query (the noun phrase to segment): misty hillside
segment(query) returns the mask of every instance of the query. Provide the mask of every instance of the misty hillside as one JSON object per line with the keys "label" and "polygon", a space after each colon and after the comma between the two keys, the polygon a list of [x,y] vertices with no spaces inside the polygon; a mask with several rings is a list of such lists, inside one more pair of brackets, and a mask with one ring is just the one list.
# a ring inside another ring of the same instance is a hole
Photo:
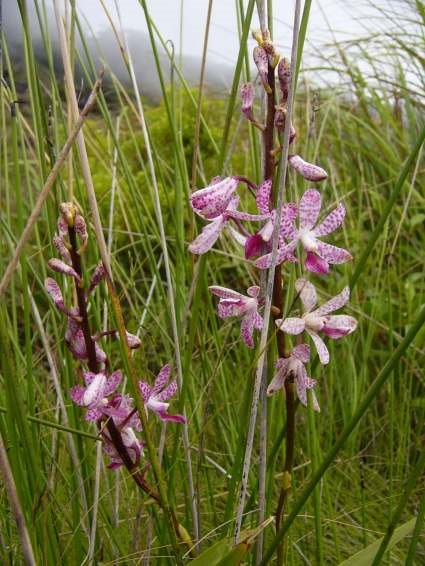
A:
{"label": "misty hillside", "polygon": [[[157,102],[160,98],[160,86],[154,58],[147,35],[143,31],[131,30],[126,33],[140,90],[149,100]],[[85,39],[92,59],[96,66],[105,65],[106,81],[113,75],[124,85],[129,85],[130,81],[116,36],[111,28],[106,29],[94,36],[85,25]],[[27,7],[34,53],[41,68],[47,67],[48,61],[41,30],[46,24],[52,47],[55,68],[61,73],[60,56],[56,23],[52,6],[48,4],[47,13],[47,22],[40,23],[34,4],[28,2]],[[3,7],[3,26],[13,67],[18,71],[22,64],[24,55],[21,19],[17,3],[9,2]],[[228,91],[234,69],[229,65],[207,60],[204,83],[208,93],[223,94]],[[182,72],[189,85],[196,86],[199,80],[201,59],[195,56],[185,55],[182,58]],[[76,64],[77,79],[81,81],[83,74],[83,67],[88,64],[80,36],[76,38],[78,57]],[[159,55],[165,80],[170,81],[171,63],[168,55],[158,42]]]}

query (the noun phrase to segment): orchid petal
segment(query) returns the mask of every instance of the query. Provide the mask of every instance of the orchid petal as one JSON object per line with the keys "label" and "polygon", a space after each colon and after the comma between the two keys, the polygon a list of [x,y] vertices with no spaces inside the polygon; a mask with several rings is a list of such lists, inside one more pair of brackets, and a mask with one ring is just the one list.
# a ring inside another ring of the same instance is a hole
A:
{"label": "orchid petal", "polygon": [[341,264],[346,262],[352,260],[352,256],[347,250],[317,240],[317,253],[324,259],[328,262],[332,264]]}
{"label": "orchid petal", "polygon": [[303,363],[307,363],[309,361],[310,357],[310,347],[306,344],[300,344],[296,346],[295,346],[293,350],[291,355],[295,357]]}
{"label": "orchid petal", "polygon": [[190,252],[197,255],[201,255],[205,253],[211,249],[217,240],[224,225],[226,221],[223,216],[220,216],[204,227],[201,232],[193,242],[189,244],[188,248]]}
{"label": "orchid petal", "polygon": [[347,285],[340,293],[325,303],[313,312],[318,316],[323,316],[328,314],[343,307],[349,301],[350,295],[350,289]]}
{"label": "orchid petal", "polygon": [[321,197],[320,192],[314,189],[310,189],[305,191],[301,198],[299,205],[300,229],[303,230],[309,230],[315,225],[320,212],[321,206]]}
{"label": "orchid petal", "polygon": [[220,181],[210,185],[203,189],[195,191],[190,197],[190,202],[194,211],[201,216],[207,219],[213,219],[222,214],[227,208],[238,185],[238,180],[232,177],[228,177]]}
{"label": "orchid petal", "polygon": [[272,180],[268,179],[261,184],[258,189],[256,193],[256,202],[258,210],[262,214],[270,214],[270,198],[272,186]]}
{"label": "orchid petal", "polygon": [[304,278],[300,278],[295,282],[295,286],[297,293],[299,293],[302,303],[306,312],[310,312],[314,308],[317,303],[317,295],[316,290],[313,284]]}
{"label": "orchid petal", "polygon": [[99,284],[105,276],[106,272],[102,262],[100,262],[96,267],[91,278],[87,294],[88,297]]}
{"label": "orchid petal", "polygon": [[155,380],[154,386],[152,392],[153,395],[157,395],[165,386],[169,380],[171,373],[171,367],[168,363],[162,367],[157,376]]}
{"label": "orchid petal", "polygon": [[122,380],[122,374],[120,370],[116,370],[115,372],[111,373],[106,383],[104,391],[104,396],[106,397],[110,395],[115,392]]}
{"label": "orchid petal", "polygon": [[326,317],[326,321],[322,331],[325,335],[333,339],[338,339],[347,335],[353,332],[357,327],[357,320],[351,316],[345,315],[331,315]]}
{"label": "orchid petal", "polygon": [[210,292],[211,292],[215,295],[221,298],[231,298],[237,300],[242,299],[243,295],[231,289],[225,288],[221,286],[209,286],[208,288]]}
{"label": "orchid petal", "polygon": [[293,335],[297,335],[301,333],[305,330],[305,322],[302,318],[294,317],[290,317],[285,319],[277,319],[275,322],[277,327],[283,332]]}
{"label": "orchid petal", "polygon": [[307,256],[305,262],[305,268],[309,271],[313,273],[317,273],[322,275],[329,274],[329,263],[318,255],[311,251],[307,251]]}
{"label": "orchid petal", "polygon": [[[272,380],[268,386],[267,391],[267,395],[270,396],[277,391],[283,388],[286,379],[288,375],[288,369],[289,359],[280,358],[277,362],[276,364],[277,371],[273,377]],[[282,362],[281,364],[277,363]]]}
{"label": "orchid petal", "polygon": [[342,224],[345,217],[346,211],[345,206],[341,203],[314,229],[314,235],[319,237],[320,236],[325,236],[335,231]]}
{"label": "orchid petal", "polygon": [[260,287],[255,285],[256,286],[252,286],[247,289],[247,295],[253,298],[257,298],[259,295],[260,291]]}
{"label": "orchid petal", "polygon": [[254,324],[255,320],[251,312],[242,319],[241,326],[241,336],[246,345],[250,348],[254,348],[253,334],[254,328]]}
{"label": "orchid petal", "polygon": [[173,380],[164,390],[155,397],[160,401],[166,401],[170,398],[175,395],[178,389],[178,388],[176,380]]}
{"label": "orchid petal", "polygon": [[62,260],[55,258],[51,258],[48,262],[49,267],[54,271],[60,273],[70,276],[76,279],[77,283],[81,281],[79,274],[70,266]]}
{"label": "orchid petal", "polygon": [[142,381],[139,381],[139,389],[144,403],[147,403],[152,393],[152,389],[150,385],[146,382]]}
{"label": "orchid petal", "polygon": [[316,347],[319,356],[320,362],[324,365],[328,364],[330,359],[328,350],[324,342],[319,335],[314,332],[310,330],[306,330],[312,339]]}
{"label": "orchid petal", "polygon": [[70,264],[71,262],[71,256],[69,251],[62,237],[55,235],[53,238],[53,243],[55,247],[58,251],[66,263]]}

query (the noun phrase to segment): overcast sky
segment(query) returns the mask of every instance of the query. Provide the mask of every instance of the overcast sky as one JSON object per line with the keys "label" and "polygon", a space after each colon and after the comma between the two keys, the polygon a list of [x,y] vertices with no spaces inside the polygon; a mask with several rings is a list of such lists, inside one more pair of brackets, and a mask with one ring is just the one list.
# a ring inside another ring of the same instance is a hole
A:
{"label": "overcast sky", "polygon": [[[371,22],[374,18],[373,26],[380,25],[376,6],[389,3],[382,0],[371,2],[364,0],[313,0],[309,24],[308,41],[317,46],[332,39],[332,34],[329,29],[329,24],[339,39],[357,37],[365,34],[365,29],[372,26]],[[201,55],[208,4],[208,0],[148,0],[150,14],[165,38],[173,40],[177,52],[180,41],[180,10],[183,10],[183,33],[182,48],[184,54]],[[211,27],[209,42],[209,58],[233,64],[237,56],[238,46],[235,0],[213,0]],[[290,0],[275,0],[274,5],[274,19],[275,41],[284,53],[289,51],[294,2]],[[124,25],[128,29],[145,30],[144,15],[138,0],[118,0]],[[81,12],[85,14],[95,32],[109,25],[100,2],[96,0],[77,0],[77,4]],[[114,19],[117,19],[113,0],[103,0]],[[254,27],[258,26],[258,20],[255,12]]]}

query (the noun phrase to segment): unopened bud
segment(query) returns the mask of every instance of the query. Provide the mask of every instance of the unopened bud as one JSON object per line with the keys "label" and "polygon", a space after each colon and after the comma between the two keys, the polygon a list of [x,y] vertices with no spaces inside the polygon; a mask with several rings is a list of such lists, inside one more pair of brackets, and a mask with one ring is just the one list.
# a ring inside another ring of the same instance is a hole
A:
{"label": "unopened bud", "polygon": [[314,164],[309,163],[304,160],[298,155],[291,155],[288,159],[290,166],[300,174],[306,179],[313,182],[317,182],[325,180],[328,176],[325,170],[318,166]]}
{"label": "unopened bud", "polygon": [[259,46],[262,46],[263,42],[263,35],[261,31],[262,30],[253,30],[252,32],[252,36],[257,42]]}
{"label": "unopened bud", "polygon": [[254,88],[251,83],[247,83],[242,86],[240,92],[241,99],[242,103],[241,110],[247,119],[251,121],[255,121],[253,113],[254,93]]}
{"label": "unopened bud", "polygon": [[59,205],[59,209],[63,218],[69,227],[73,227],[74,225],[75,217],[77,212],[76,208],[74,204],[70,202],[64,202]]}
{"label": "unopened bud", "polygon": [[278,77],[280,86],[281,94],[281,103],[286,105],[288,98],[289,88],[291,76],[290,66],[288,61],[286,58],[282,58],[279,63],[278,68]]}
{"label": "unopened bud", "polygon": [[268,56],[266,52],[263,48],[259,47],[255,47],[253,53],[253,58],[259,72],[260,77],[264,87],[267,93],[271,93],[271,89],[268,80]]}

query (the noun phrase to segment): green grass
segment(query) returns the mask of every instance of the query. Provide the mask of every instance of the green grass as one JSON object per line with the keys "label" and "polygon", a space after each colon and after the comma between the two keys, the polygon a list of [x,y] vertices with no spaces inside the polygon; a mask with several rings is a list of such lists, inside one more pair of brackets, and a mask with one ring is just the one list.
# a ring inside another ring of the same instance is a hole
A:
{"label": "green grass", "polygon": [[[362,72],[350,45],[333,45],[335,56],[322,64],[337,70],[341,80],[337,88],[319,87],[305,80],[301,64],[296,101],[297,152],[327,169],[331,176],[320,188],[328,209],[343,198],[348,217],[338,243],[353,251],[354,264],[335,268],[329,280],[317,283],[323,299],[351,281],[355,286],[349,312],[360,320],[356,334],[330,345],[331,363],[324,369],[313,363],[321,414],[297,407],[295,469],[287,523],[287,564],[338,564],[378,539],[389,540],[392,530],[423,514],[423,469],[417,468],[424,428],[424,328],[419,317],[424,303],[424,162],[420,145],[424,122],[423,62],[418,44],[423,38],[423,3],[411,7],[415,33],[403,20],[396,35],[360,41],[354,46],[370,70]],[[89,206],[76,150],[49,197],[1,306],[0,426],[37,561],[41,564],[81,564],[88,552],[87,530],[94,520],[96,453],[95,430],[82,420],[82,410],[72,404],[67,391],[76,381],[79,369],[64,345],[65,320],[53,310],[43,287],[56,226],[57,206],[71,193],[90,221]],[[258,275],[230,239],[225,239],[197,264],[187,251],[194,220],[187,202],[198,96],[181,82],[178,73],[172,86],[163,88],[164,101],[157,106],[144,105],[158,185],[174,288],[184,383],[180,400],[188,414],[194,478],[198,495],[203,550],[232,534],[255,369],[256,356],[241,345],[236,321],[219,321],[207,285],[220,284],[243,291]],[[112,210],[111,262],[128,329],[141,335],[143,346],[133,357],[139,376],[152,380],[161,366],[175,357],[166,276],[147,156],[132,90],[113,80],[111,98],[100,97],[97,110],[83,127],[103,226],[107,228]],[[5,268],[38,194],[67,135],[67,107],[53,66],[40,70],[28,42],[24,72],[28,87],[12,118],[9,103],[17,99],[15,69],[4,42],[3,69],[9,80],[0,89],[0,173],[1,273]],[[152,536],[150,553],[153,563],[175,563],[163,512],[137,490],[125,471],[112,472],[101,466],[94,563],[139,564]],[[242,42],[231,95],[226,101],[203,96],[198,175],[199,187],[222,170],[259,179],[259,138],[244,121],[239,130],[238,83],[247,74],[247,49]],[[192,515],[181,429],[171,423],[167,427],[162,469],[170,501],[183,525],[193,533]],[[275,512],[284,458],[282,431],[286,421],[282,392],[268,400],[266,517]],[[5,491],[0,487],[0,561],[6,564],[22,562],[20,542]],[[418,527],[383,555],[383,564],[424,563],[425,557],[423,533]],[[256,435],[243,529],[257,527],[259,441]],[[106,286],[96,292],[90,315],[97,327],[113,316]],[[394,76],[374,68],[383,44],[394,62]],[[250,28],[252,1],[240,15],[240,36],[245,39]],[[90,245],[83,261],[93,267],[99,259],[90,222]],[[112,341],[105,345],[114,367],[123,367],[120,348]],[[299,196],[307,185],[290,174],[288,198]],[[264,552],[272,548],[275,532],[272,523],[264,530]],[[163,39],[153,21],[150,39],[159,48]],[[151,429],[158,444],[162,427],[150,417]],[[87,65],[87,83],[94,81],[95,69]],[[73,294],[68,286],[65,297],[69,305]],[[59,397],[64,397],[66,416],[62,413]],[[114,169],[117,185],[111,200]],[[245,560],[255,564],[254,551]],[[291,267],[283,270],[289,281]]]}

